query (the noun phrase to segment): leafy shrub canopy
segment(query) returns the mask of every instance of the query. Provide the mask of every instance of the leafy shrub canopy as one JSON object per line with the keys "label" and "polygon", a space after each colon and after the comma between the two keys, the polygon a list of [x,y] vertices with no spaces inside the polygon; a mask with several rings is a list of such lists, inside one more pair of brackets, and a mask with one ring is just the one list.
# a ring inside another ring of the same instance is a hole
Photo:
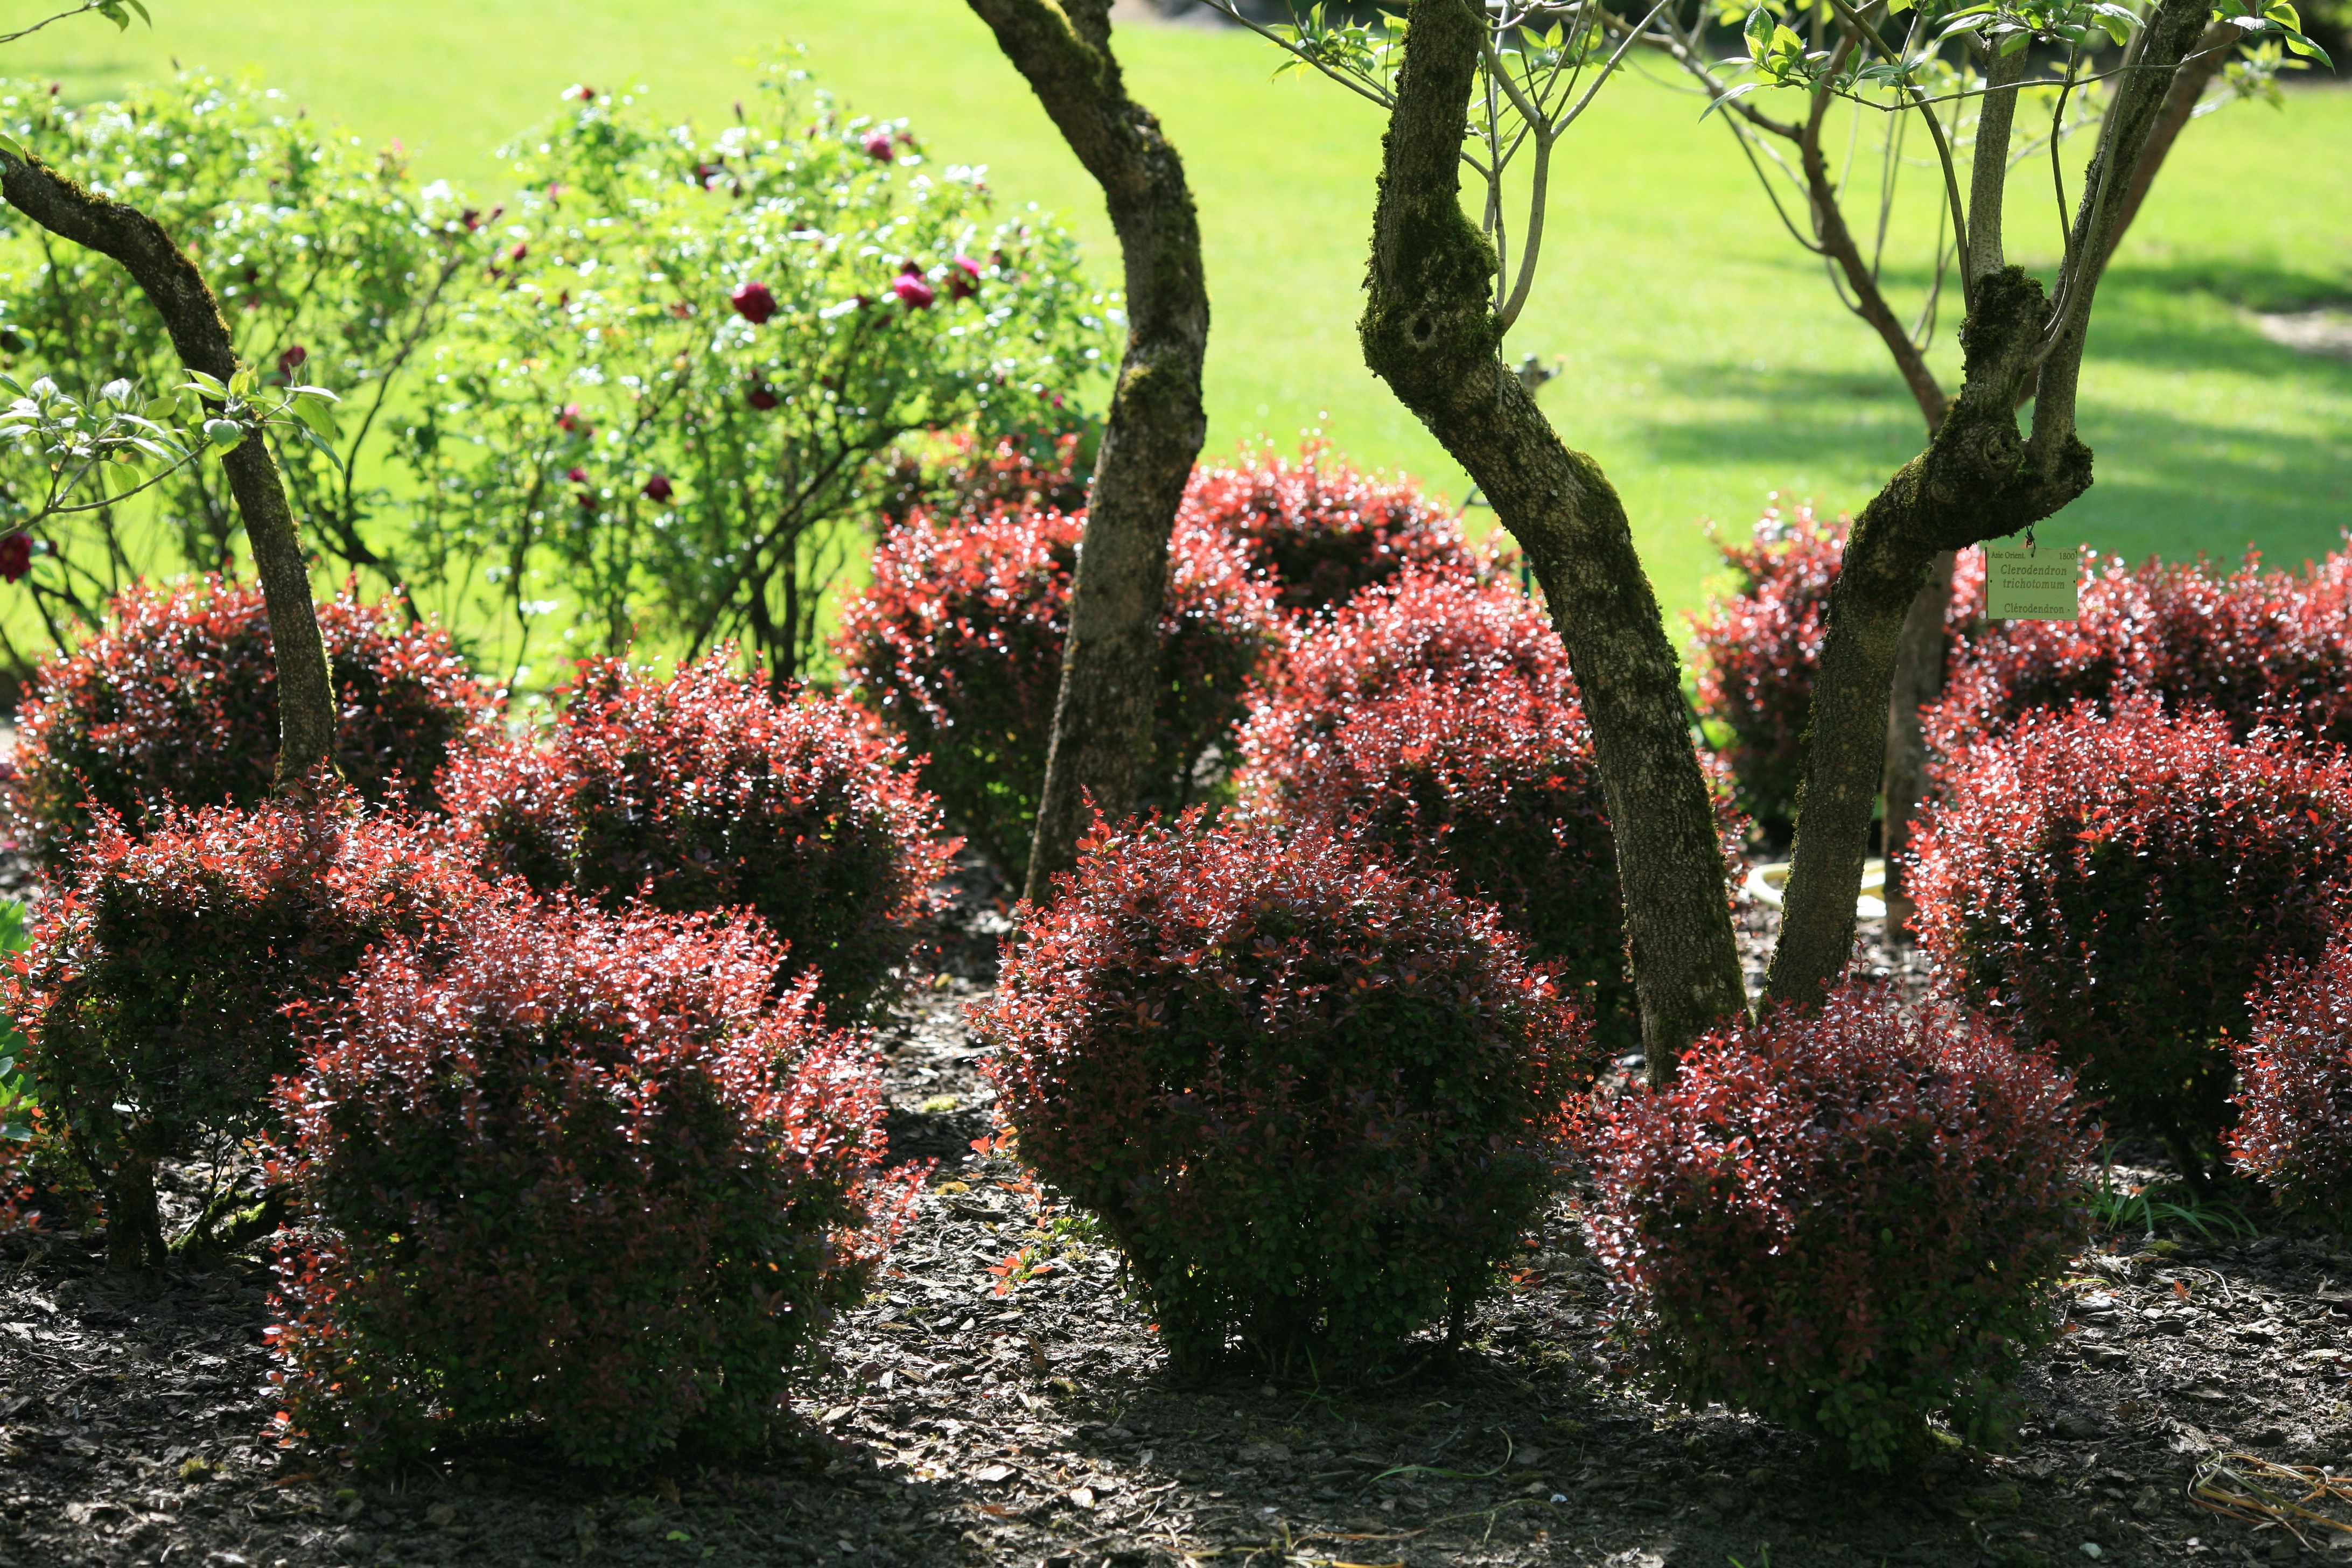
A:
{"label": "leafy shrub canopy", "polygon": [[30,1040],[28,1061],[50,1123],[108,1199],[110,1244],[124,1253],[162,1247],[151,1176],[156,1160],[193,1152],[202,1139],[246,1137],[269,1125],[271,1079],[298,1065],[289,1007],[323,1001],[373,944],[397,934],[431,950],[477,914],[490,891],[427,834],[331,792],[317,805],[272,801],[247,812],[226,806],[166,814],[145,839],[102,817],[79,862],[78,881],[44,905],[26,971],[10,986],[10,1001]]}
{"label": "leafy shrub canopy", "polygon": [[[1748,540],[1718,544],[1724,563],[1738,576],[1738,589],[1691,617],[1698,710],[1718,754],[1730,768],[1738,808],[1751,816],[1770,841],[1786,845],[1793,832],[1814,683],[1826,635],[1824,617],[1850,524],[1844,518],[1825,523],[1803,502],[1785,516],[1778,506],[1769,507]],[[1948,649],[1974,621],[1981,604],[1981,553],[1962,552],[1946,618]]]}
{"label": "leafy shrub canopy", "polygon": [[2225,720],[2209,711],[2169,717],[2149,700],[2126,700],[2106,716],[2082,705],[2063,714],[2027,713],[2009,734],[1979,744],[1917,837],[1919,931],[1955,987],[2038,1046],[2047,1043],[2120,1115],[2170,1136],[2191,1174],[2200,1172],[2230,1115],[2231,1067],[2220,1037],[2246,1029],[2246,995],[2270,963],[2317,959],[2336,920],[2352,909],[2352,762],[2269,732],[2237,742]]}
{"label": "leafy shrub canopy", "polygon": [[[659,125],[631,100],[588,93],[519,148],[515,169],[525,193],[499,231],[501,247],[432,358],[436,393],[403,449],[423,491],[415,520],[434,551],[503,562],[534,552],[544,559],[579,631],[614,656],[656,635],[699,651],[728,637],[750,643],[772,668],[793,671],[817,648],[815,602],[839,561],[829,527],[875,499],[891,446],[909,431],[971,426],[985,439],[1029,428],[1046,404],[1093,373],[1108,341],[1108,306],[1082,282],[1071,237],[1030,217],[992,223],[979,171],[930,165],[904,122],[846,118],[781,68],[722,131]],[[519,605],[538,601],[519,577],[506,584]]]}
{"label": "leafy shrub canopy", "polygon": [[1975,1016],[1906,1012],[1887,992],[1848,985],[1812,1013],[1783,1008],[1762,1022],[1711,1036],[1687,1054],[1670,1089],[1629,1093],[1594,1123],[1589,1141],[1599,1193],[1587,1224],[1612,1285],[1615,1322],[1674,1393],[1695,1405],[1719,1400],[1818,1435],[1858,1468],[1884,1469],[1918,1449],[1927,1415],[1940,1410],[1968,1441],[1994,1437],[2008,1419],[2006,1386],[2029,1350],[2052,1333],[2051,1280],[2085,1228],[2075,1164],[2090,1153],[2062,1075],[2043,1058],[2015,1053],[2000,1032]]}
{"label": "leafy shrub canopy", "polygon": [[616,1465],[677,1447],[720,1458],[755,1447],[773,1429],[789,1371],[810,1352],[837,1309],[860,1296],[921,1172],[879,1178],[881,1083],[862,1039],[817,1026],[806,986],[772,1006],[769,987],[782,955],[756,925],[637,912],[616,919],[562,904],[504,907],[472,922],[453,952],[436,963],[404,942],[381,951],[319,1027],[307,1069],[282,1088],[289,1168],[316,1218],[282,1266],[276,1343],[294,1431],[395,1453],[419,1450],[438,1436],[528,1423],[569,1459]]}
{"label": "leafy shrub canopy", "polygon": [[901,750],[846,700],[803,692],[779,699],[759,679],[734,676],[724,649],[660,682],[616,659],[583,665],[550,742],[519,739],[465,760],[446,775],[441,793],[461,838],[492,872],[520,875],[541,890],[568,886],[611,908],[641,896],[656,909],[680,912],[748,906],[788,945],[785,975],[816,974],[816,998],[835,1012],[863,1010],[883,993],[936,908],[932,884],[946,871],[957,845],[940,835],[937,805],[910,781]]}
{"label": "leafy shrub canopy", "polygon": [[[1024,876],[1048,748],[1083,515],[1044,510],[936,520],[921,512],[888,531],[874,552],[870,586],[845,610],[837,649],[864,701],[927,757],[921,779],[940,799],[950,823],[1016,884]],[[1145,806],[1177,810],[1200,798],[1210,750],[1229,744],[1245,687],[1275,639],[1271,593],[1228,534],[1180,521],[1171,540],[1169,579],[1160,626],[1160,686],[1154,704],[1155,743],[1143,790]]]}
{"label": "leafy shrub canopy", "polygon": [[1611,1052],[1638,1047],[1639,1020],[1627,968],[1616,858],[1590,733],[1559,639],[1539,609],[1510,585],[1411,568],[1298,631],[1281,673],[1253,694],[1236,782],[1244,802],[1277,821],[1312,825],[1444,869],[1463,893],[1489,900],[1562,987],[1581,999]]}
{"label": "leafy shrub canopy", "polygon": [[2235,1165],[2268,1184],[2282,1205],[2341,1233],[2352,1233],[2352,943],[2339,934],[2315,965],[2284,965],[2252,998],[2247,1034],[2231,1042],[2240,1077],[2240,1118],[2230,1142]]}
{"label": "leafy shrub canopy", "polygon": [[1178,1362],[1199,1369],[1218,1362],[1234,1338],[1264,1364],[1344,1375],[1351,1356],[1379,1356],[1431,1320],[1465,1310],[1541,1209],[1564,1131],[1564,1101],[1590,1083],[1595,1065],[1587,1024],[1530,973],[1489,912],[1332,837],[1203,825],[1195,813],[1177,826],[1140,826],[1091,839],[1052,907],[1034,912],[1011,948],[997,994],[972,1015],[1025,1160],[1105,1225],[1126,1251]]}
{"label": "leafy shrub canopy", "polygon": [[[49,84],[0,83],[0,122],[92,192],[139,205],[198,257],[221,303],[240,360],[276,380],[320,384],[345,398],[345,428],[333,445],[346,461],[397,422],[381,415],[410,392],[424,342],[445,327],[454,302],[476,274],[493,237],[446,184],[418,185],[397,145],[378,150],[328,128],[276,91],[187,72],[169,82],[131,89],[120,102],[74,105]],[[118,265],[95,252],[64,245],[19,219],[0,235],[0,362],[25,379],[46,374],[78,395],[126,377],[147,397],[163,396],[184,378],[180,356],[154,309]],[[400,571],[389,530],[364,527],[392,499],[304,442],[286,440],[273,448],[307,537],[355,570],[370,568],[394,581],[429,582],[430,570]],[[216,466],[196,466],[163,481],[159,509],[186,569],[215,572],[241,540],[242,519]],[[98,618],[65,554],[36,555],[28,584],[56,620]],[[0,513],[17,512],[40,491],[47,459],[22,450],[0,454]],[[137,560],[141,542],[124,530],[134,508],[85,514],[77,523]]]}
{"label": "leafy shrub canopy", "polygon": [[1328,442],[1309,441],[1297,462],[1264,451],[1244,451],[1238,464],[1197,468],[1188,485],[1181,515],[1203,527],[1228,531],[1241,540],[1254,566],[1276,584],[1280,608],[1295,615],[1337,607],[1364,588],[1413,566],[1473,576],[1487,567],[1469,547],[1456,515],[1428,499],[1410,479],[1383,479],[1327,457]]}
{"label": "leafy shrub canopy", "polygon": [[[72,650],[44,660],[31,698],[22,709],[10,804],[21,844],[53,871],[62,871],[92,828],[94,812],[110,812],[133,826],[155,822],[166,806],[254,805],[268,798],[279,742],[276,673],[266,602],[260,587],[207,579],[200,584],[129,590],[110,602],[109,627]],[[366,605],[346,595],[317,607],[339,707],[335,762],[344,779],[366,800],[405,805],[429,804],[435,774],[452,753],[495,734],[499,699],[477,681],[437,626],[404,624],[396,600]]]}
{"label": "leafy shrub canopy", "polygon": [[2333,743],[2352,743],[2352,552],[2338,551],[2308,573],[2263,572],[2252,553],[2235,574],[2219,575],[2203,562],[2172,566],[2153,559],[2134,569],[2113,557],[2084,584],[2079,621],[2013,621],[1988,626],[1969,639],[1951,670],[1945,697],[1927,716],[1930,744],[1949,768],[1980,738],[2003,731],[2031,711],[2087,701],[2105,708],[2132,697],[2160,699],[2176,711],[2200,705],[2224,716],[2241,738],[2258,724],[2288,728]]}

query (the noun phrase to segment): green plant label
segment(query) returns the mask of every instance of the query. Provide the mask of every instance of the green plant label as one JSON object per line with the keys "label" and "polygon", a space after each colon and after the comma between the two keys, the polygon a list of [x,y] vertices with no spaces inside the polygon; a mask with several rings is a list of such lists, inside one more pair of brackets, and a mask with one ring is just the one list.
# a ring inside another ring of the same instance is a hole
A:
{"label": "green plant label", "polygon": [[2032,545],[1988,542],[1983,546],[1986,557],[1986,616],[1992,619],[2076,620],[2079,616],[2079,552],[2054,548],[2045,553]]}

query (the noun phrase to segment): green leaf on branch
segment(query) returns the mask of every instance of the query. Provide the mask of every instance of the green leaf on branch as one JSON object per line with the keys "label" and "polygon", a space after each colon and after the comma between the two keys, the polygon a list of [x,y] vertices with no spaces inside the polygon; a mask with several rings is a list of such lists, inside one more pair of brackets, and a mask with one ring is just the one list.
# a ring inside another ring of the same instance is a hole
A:
{"label": "green leaf on branch", "polygon": [[1709,100],[1699,118],[1702,122],[1710,115],[1747,94],[1755,90],[1764,84],[1750,82],[1733,87]]}
{"label": "green leaf on branch", "polygon": [[298,388],[290,401],[291,413],[308,429],[329,443],[339,439],[340,434],[330,405],[332,394],[321,394],[321,389]]}

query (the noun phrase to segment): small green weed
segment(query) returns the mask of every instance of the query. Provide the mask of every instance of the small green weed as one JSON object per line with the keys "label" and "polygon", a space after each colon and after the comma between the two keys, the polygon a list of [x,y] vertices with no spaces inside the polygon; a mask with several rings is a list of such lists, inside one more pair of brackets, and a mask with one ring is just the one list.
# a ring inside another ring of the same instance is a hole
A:
{"label": "small green weed", "polygon": [[[21,1142],[32,1139],[31,1114],[39,1105],[29,1074],[18,1066],[27,1040],[13,1016],[0,1012],[0,1139]],[[0,900],[0,952],[21,952],[30,944],[24,904],[15,900]]]}
{"label": "small green weed", "polygon": [[2165,1182],[2119,1185],[2114,1176],[2111,1153],[2103,1163],[2099,1179],[2088,1200],[2095,1223],[2104,1230],[2118,1232],[2138,1230],[2154,1239],[2166,1226],[2194,1233],[2200,1239],[2210,1241],[2223,1234],[2238,1237],[2252,1237],[2258,1229],[2237,1205],[2225,1200],[2200,1197],[2183,1186]]}

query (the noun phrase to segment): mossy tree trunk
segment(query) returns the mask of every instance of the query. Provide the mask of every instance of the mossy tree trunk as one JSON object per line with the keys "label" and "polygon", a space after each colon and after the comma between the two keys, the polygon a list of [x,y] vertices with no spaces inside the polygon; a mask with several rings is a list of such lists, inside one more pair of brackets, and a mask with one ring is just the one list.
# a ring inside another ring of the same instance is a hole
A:
{"label": "mossy tree trunk", "polygon": [[970,0],[1103,193],[1122,252],[1129,335],[1091,486],[1048,758],[1026,879],[1026,897],[1038,903],[1051,899],[1053,875],[1069,868],[1094,811],[1116,821],[1134,810],[1151,754],[1160,619],[1172,523],[1207,429],[1201,380],[1210,318],[1197,218],[1181,160],[1152,113],[1129,98],[1110,43],[1109,0]]}
{"label": "mossy tree trunk", "polygon": [[[303,552],[279,471],[262,431],[249,428],[243,442],[221,459],[245,524],[271,625],[280,718],[276,782],[280,792],[302,789],[319,768],[331,768],[338,712]],[[195,265],[155,219],[132,206],[94,194],[33,158],[0,153],[0,184],[9,204],[51,233],[107,256],[123,267],[161,315],[184,365],[227,383],[238,368],[229,330],[215,297]]]}
{"label": "mossy tree trunk", "polygon": [[[2075,403],[2082,355],[2096,288],[2121,226],[2127,194],[2181,66],[2206,26],[2206,0],[2161,0],[2133,45],[2132,65],[2116,88],[2068,239],[2071,271],[2056,303],[2021,268],[2002,264],[2000,171],[2006,167],[2008,120],[1979,128],[1977,157],[1987,173],[1970,206],[1969,311],[1960,330],[1965,381],[1924,452],[1899,470],[1856,520],[1827,609],[1824,647],[1813,702],[1781,932],[1766,981],[1769,999],[1809,1003],[1844,971],[1851,958],[1863,855],[1887,760],[1889,694],[1905,624],[1941,553],[2019,531],[2066,506],[2092,484],[2092,454],[2076,435]],[[2021,431],[2017,409],[2029,392],[2033,399],[2030,430]]]}
{"label": "mossy tree trunk", "polygon": [[[1473,477],[1539,576],[1589,715],[1619,857],[1630,949],[1652,1080],[1668,1078],[1678,1052],[1706,1028],[1745,1009],[1719,849],[1679,687],[1679,669],[1619,500],[1597,463],[1561,442],[1500,356],[1501,326],[1492,306],[1497,257],[1460,205],[1458,175],[1487,24],[1469,0],[1413,0],[1386,137],[1361,335],[1366,361]],[[1906,619],[1940,554],[2025,527],[2066,505],[2091,483],[2091,454],[2075,434],[2074,390],[2098,268],[2076,266],[2054,305],[2038,280],[2000,262],[1998,181],[1969,249],[1964,387],[1933,421],[1928,448],[1898,472],[1857,520],[1828,609],[1827,640],[1812,710],[1792,871],[1767,994],[1808,1001],[1847,967],[1865,840],[1887,752],[1890,688]],[[2103,180],[2103,168],[2133,169],[2172,76],[2205,21],[2205,0],[2163,0],[2135,46],[2136,59],[2112,105],[2069,245],[2069,258],[2103,258],[2112,247],[2126,180]],[[1991,171],[2005,169],[2007,137],[2000,126],[1979,149]],[[2031,433],[2020,430],[2017,409],[2029,384],[2037,391]]]}
{"label": "mossy tree trunk", "polygon": [[[1912,825],[1926,795],[1927,757],[1920,710],[1941,696],[1946,670],[1946,616],[1955,569],[1954,552],[1937,554],[1926,582],[1908,611],[1898,639],[1881,785],[1886,940],[1905,943],[1916,906],[1906,886],[1904,863]],[[2137,153],[2103,254],[2101,271],[2111,258],[2202,96],[2235,49],[2239,32],[2225,23],[2210,26],[2170,76],[2160,107]],[[1983,271],[1997,268],[2002,191],[2008,170],[1980,158],[1972,173],[1971,226],[1982,237],[1976,260]],[[2006,144],[2016,108],[2014,93],[1994,92],[1984,106],[1992,140]],[[1998,87],[2017,81],[2024,70],[2025,56],[2021,53],[1991,62],[1988,80]],[[1931,440],[1942,416],[1943,398],[1937,389],[1934,402],[1920,397]],[[1923,384],[1899,351],[1895,357],[1916,395]],[[2020,397],[2031,396],[2039,376],[2028,376]]]}
{"label": "mossy tree trunk", "polygon": [[1470,474],[1538,576],[1589,716],[1619,859],[1630,949],[1651,1075],[1662,1080],[1688,1042],[1746,1004],[1728,910],[1725,861],[1690,732],[1677,657],[1636,552],[1623,504],[1596,461],[1565,445],[1501,356],[1493,294],[1496,255],[1459,202],[1461,154],[1486,23],[1465,0],[1414,0],[1384,150],[1360,336],[1366,362]]}

